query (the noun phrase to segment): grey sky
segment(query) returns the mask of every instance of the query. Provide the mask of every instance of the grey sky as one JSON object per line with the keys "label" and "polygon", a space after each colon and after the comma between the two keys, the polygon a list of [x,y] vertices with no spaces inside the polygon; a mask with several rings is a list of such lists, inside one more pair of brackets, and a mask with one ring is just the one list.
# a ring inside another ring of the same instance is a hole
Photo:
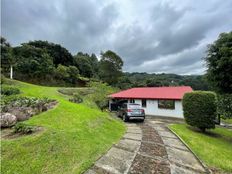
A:
{"label": "grey sky", "polygon": [[32,40],[46,40],[60,44],[67,48],[73,55],[80,51],[99,54],[102,51],[110,49],[114,51],[122,57],[124,61],[124,71],[137,72],[158,72],[184,74],[203,74],[205,69],[202,59],[205,53],[207,44],[212,43],[218,36],[222,32],[227,32],[232,30],[232,22],[231,18],[232,4],[232,0],[158,0],[148,0],[144,1],[140,0],[80,0],[1,0],[1,28],[2,36],[6,37],[11,44],[15,45]]}

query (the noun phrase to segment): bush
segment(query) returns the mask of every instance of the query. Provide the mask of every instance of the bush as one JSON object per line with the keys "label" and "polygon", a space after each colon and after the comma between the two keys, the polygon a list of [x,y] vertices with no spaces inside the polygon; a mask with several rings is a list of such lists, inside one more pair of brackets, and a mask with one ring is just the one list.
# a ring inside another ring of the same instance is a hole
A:
{"label": "bush", "polygon": [[0,83],[3,84],[6,82],[6,79],[4,75],[2,73],[1,75],[1,79]]}
{"label": "bush", "polygon": [[74,97],[68,100],[75,103],[82,103],[83,101],[83,100],[80,94],[78,93],[74,93],[73,96]]}
{"label": "bush", "polygon": [[45,98],[27,97],[15,95],[10,95],[12,96],[6,96],[2,97],[1,104],[1,111],[4,112],[8,112],[9,108],[26,107],[30,107],[34,109],[37,109],[39,113],[46,110],[45,104],[46,106],[46,104],[54,101],[56,100]]}
{"label": "bush", "polygon": [[228,118],[232,118],[232,94],[225,94],[223,95],[218,95],[218,100],[217,104],[218,108],[218,113],[221,117],[222,115],[222,118],[226,119]]}
{"label": "bush", "polygon": [[20,93],[20,90],[17,88],[11,86],[3,85],[2,84],[1,93],[3,95],[7,95],[7,96],[11,95],[15,95]]}
{"label": "bush", "polygon": [[192,126],[196,127],[200,129],[201,129],[204,133],[205,129],[215,128],[215,120],[217,115],[216,110],[217,112],[216,101],[216,94],[212,92],[200,91],[195,91],[190,93],[186,93],[183,98],[183,105],[184,117],[186,121],[186,123]]}
{"label": "bush", "polygon": [[90,82],[89,84],[89,88],[90,87],[95,91],[91,96],[91,100],[95,102],[95,103],[98,107],[98,108],[102,110],[102,111],[108,107],[108,95],[113,93],[119,90],[116,88],[114,88],[110,86],[105,83],[95,82]]}
{"label": "bush", "polygon": [[14,133],[15,133],[30,134],[34,132],[35,130],[36,129],[32,126],[26,125],[27,124],[20,122],[22,123],[17,123],[14,127]]}

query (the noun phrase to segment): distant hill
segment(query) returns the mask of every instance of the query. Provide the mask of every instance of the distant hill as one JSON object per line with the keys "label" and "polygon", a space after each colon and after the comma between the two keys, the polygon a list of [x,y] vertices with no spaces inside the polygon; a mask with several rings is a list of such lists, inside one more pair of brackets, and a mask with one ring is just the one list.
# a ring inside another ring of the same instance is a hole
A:
{"label": "distant hill", "polygon": [[159,74],[151,73],[153,74],[133,72],[135,73],[124,72],[122,77],[119,81],[117,86],[124,89],[134,87],[146,87],[144,86],[150,87],[169,86],[190,86],[195,90],[209,90],[209,85],[206,80],[204,75],[185,75],[169,74],[161,73],[163,74]]}

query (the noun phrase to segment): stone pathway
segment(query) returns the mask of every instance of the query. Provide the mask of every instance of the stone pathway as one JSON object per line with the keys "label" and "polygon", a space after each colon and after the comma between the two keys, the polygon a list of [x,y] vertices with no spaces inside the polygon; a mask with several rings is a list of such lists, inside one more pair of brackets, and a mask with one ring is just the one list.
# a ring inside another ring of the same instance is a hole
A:
{"label": "stone pathway", "polygon": [[189,174],[202,173],[206,173],[205,169],[201,164],[183,143],[167,128],[167,123],[160,121],[148,120],[144,123],[137,123],[139,124],[131,123],[127,123],[127,132],[119,142],[119,143],[115,145],[104,155],[100,159],[95,162],[94,166],[85,173],[86,174],[153,174],[170,174],[180,174],[184,173]]}

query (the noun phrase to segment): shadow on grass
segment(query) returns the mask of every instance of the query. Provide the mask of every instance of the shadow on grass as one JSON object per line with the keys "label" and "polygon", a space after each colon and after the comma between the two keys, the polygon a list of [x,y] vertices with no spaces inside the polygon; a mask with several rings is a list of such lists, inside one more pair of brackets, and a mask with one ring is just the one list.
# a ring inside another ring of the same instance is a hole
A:
{"label": "shadow on grass", "polygon": [[222,134],[215,132],[212,131],[214,130],[207,130],[204,132],[203,133],[200,129],[187,125],[186,128],[196,133],[204,135],[208,137],[214,138],[219,140],[220,138],[220,141],[224,141],[230,143],[232,143],[232,138],[230,137],[228,137]]}

